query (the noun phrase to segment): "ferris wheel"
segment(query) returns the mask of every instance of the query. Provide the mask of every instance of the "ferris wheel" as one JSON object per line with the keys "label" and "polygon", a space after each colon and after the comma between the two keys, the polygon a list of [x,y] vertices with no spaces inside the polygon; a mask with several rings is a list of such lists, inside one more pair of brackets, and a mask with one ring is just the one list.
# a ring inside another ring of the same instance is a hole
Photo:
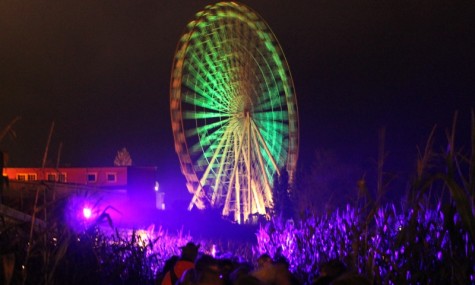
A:
{"label": "ferris wheel", "polygon": [[265,21],[255,12],[246,6],[235,2],[221,2],[206,7],[189,23],[177,46],[172,69],[170,92],[170,103],[172,127],[176,151],[180,160],[182,172],[186,178],[188,191],[193,194],[189,207],[189,211],[195,206],[200,209],[209,207],[222,209],[222,215],[240,223],[250,223],[250,215],[268,215],[273,208],[272,185],[274,175],[285,168],[291,181],[295,172],[298,155],[298,111],[293,82],[288,65],[278,41]]}

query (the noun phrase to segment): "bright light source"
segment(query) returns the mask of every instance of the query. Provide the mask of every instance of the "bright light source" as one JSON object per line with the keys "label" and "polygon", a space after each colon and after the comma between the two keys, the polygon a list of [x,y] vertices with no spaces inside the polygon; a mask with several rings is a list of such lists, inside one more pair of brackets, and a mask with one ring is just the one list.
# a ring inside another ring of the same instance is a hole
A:
{"label": "bright light source", "polygon": [[84,208],[83,209],[83,216],[87,219],[91,218],[92,212],[90,208],[86,207]]}
{"label": "bright light source", "polygon": [[149,235],[148,235],[147,231],[143,230],[138,230],[137,233],[138,238],[139,236],[139,240],[138,242],[140,246],[145,247],[147,244],[149,239]]}
{"label": "bright light source", "polygon": [[154,189],[157,193],[159,190],[159,184],[157,180],[155,183]]}
{"label": "bright light source", "polygon": [[217,253],[216,247],[215,243],[214,245],[213,243],[211,250],[211,255],[214,257],[216,257],[216,251]]}

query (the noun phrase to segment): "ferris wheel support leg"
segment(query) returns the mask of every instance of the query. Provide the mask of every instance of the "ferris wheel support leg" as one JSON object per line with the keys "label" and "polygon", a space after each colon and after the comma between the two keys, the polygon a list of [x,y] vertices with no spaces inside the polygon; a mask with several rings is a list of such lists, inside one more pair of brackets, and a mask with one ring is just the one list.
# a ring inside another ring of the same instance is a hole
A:
{"label": "ferris wheel support leg", "polygon": [[[265,167],[264,162],[262,155],[260,151],[256,151],[257,154],[260,167],[263,174],[264,184],[264,195],[266,199],[267,203],[268,208],[273,208],[273,201],[270,184],[269,183],[268,178]],[[254,134],[253,138],[254,146],[255,149],[259,149],[259,145],[256,137]],[[261,201],[262,205],[263,205],[267,204],[263,201]],[[265,208],[264,210],[264,215],[265,213]]]}
{"label": "ferris wheel support leg", "polygon": [[[253,136],[254,131],[252,129],[249,114],[248,112],[246,115],[246,122],[247,146],[247,150],[244,156],[244,158],[247,170],[247,183],[248,187],[247,198],[247,203],[245,203],[245,210],[248,216],[252,213],[253,209],[257,209],[258,214],[265,214],[265,210],[263,206],[264,202],[259,199],[255,185],[252,181],[252,177],[251,176],[255,170],[252,167],[252,159],[251,161],[252,150],[251,145],[258,151],[259,147],[256,143],[255,135]],[[265,173],[265,170],[260,170],[264,173]]]}
{"label": "ferris wheel support leg", "polygon": [[247,215],[248,217],[251,212],[252,207],[251,190],[252,192],[251,185],[251,171],[252,173],[251,164],[251,130],[249,112],[246,113],[246,114],[247,144],[247,154],[246,152],[247,158],[247,189],[248,187],[246,210]]}
{"label": "ferris wheel support leg", "polygon": [[[233,138],[234,150],[234,162],[233,169],[229,183],[230,186],[228,190],[226,198],[225,205],[223,209],[223,216],[228,216],[230,210],[234,210],[234,220],[239,224],[241,223],[240,192],[239,179],[236,179],[239,175],[238,167],[236,162],[239,161],[242,146],[242,142],[241,138],[237,139],[238,137],[238,133],[231,134],[231,129],[229,132],[229,136]],[[231,209],[231,197],[233,192],[232,189],[233,189],[232,185],[234,185],[235,202],[234,209]]]}
{"label": "ferris wheel support leg", "polygon": [[235,220],[239,223],[237,224],[241,224],[241,212],[242,214],[241,207],[241,189],[239,179],[239,171],[240,170],[236,169],[235,186],[235,199],[236,197],[235,206]]}
{"label": "ferris wheel support leg", "polygon": [[[225,203],[225,205],[223,209],[223,216],[228,216],[229,214],[230,208],[230,204],[232,193],[233,192],[229,190],[227,193]],[[232,185],[236,176],[237,168],[235,167],[233,167],[233,169],[230,180],[229,181],[229,185]]]}
{"label": "ferris wheel support leg", "polygon": [[213,190],[213,194],[211,202],[211,205],[214,206],[218,193],[217,194],[218,186],[221,181],[222,171],[223,173],[224,162],[226,161],[227,155],[227,151],[228,153],[230,142],[229,144],[230,138],[229,140],[229,135],[226,136],[226,141],[222,156],[219,163],[219,168],[218,173],[214,186]]}
{"label": "ferris wheel support leg", "polygon": [[251,119],[252,126],[258,136],[259,139],[264,147],[265,150],[270,159],[273,166],[278,175],[280,176],[280,171],[274,158],[268,148],[267,144],[263,138],[261,134],[254,121],[252,120]]}
{"label": "ferris wheel support leg", "polygon": [[[239,224],[241,219],[241,212],[243,215],[244,224],[248,221],[249,213],[247,209],[249,202],[246,195],[242,195],[242,186],[240,182],[239,175],[239,165],[236,165],[237,170],[236,183],[236,209],[238,209],[239,219]],[[246,134],[246,131],[242,131],[239,138],[239,145],[236,157],[235,162],[239,162],[241,159],[241,155],[245,165],[247,157],[245,152],[244,154],[244,142]],[[246,168],[248,167],[246,164]]]}
{"label": "ferris wheel support leg", "polygon": [[[192,200],[189,205],[188,210],[191,210],[203,188],[205,182],[218,155],[223,145],[226,138],[224,134],[220,141],[216,150],[213,155],[213,156],[204,173],[201,179],[200,180],[198,187],[193,196]],[[228,127],[225,131],[225,135],[227,133],[229,128]]]}
{"label": "ferris wheel support leg", "polygon": [[234,167],[236,171],[236,174],[234,178],[235,198],[235,220],[239,223],[237,224],[241,224],[241,197],[240,192],[239,173],[238,163],[242,149],[242,136],[239,141],[238,146],[235,146],[235,158],[234,163],[235,163]]}

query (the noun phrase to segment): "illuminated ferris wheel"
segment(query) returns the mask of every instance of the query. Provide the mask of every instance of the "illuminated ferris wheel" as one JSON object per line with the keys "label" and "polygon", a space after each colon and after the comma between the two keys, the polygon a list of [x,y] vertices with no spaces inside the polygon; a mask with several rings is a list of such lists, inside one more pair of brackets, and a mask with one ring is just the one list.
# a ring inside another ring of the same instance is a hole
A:
{"label": "illuminated ferris wheel", "polygon": [[250,215],[268,215],[273,206],[272,186],[274,174],[286,168],[291,181],[295,172],[298,154],[298,111],[293,82],[286,59],[276,38],[267,24],[258,14],[246,6],[235,2],[223,2],[207,6],[188,25],[178,44],[172,68],[170,98],[171,119],[176,151],[180,160],[182,172],[187,180],[187,188],[193,196],[189,206],[190,211],[194,206],[200,209],[210,207],[222,209],[222,215],[240,223],[250,222]]}

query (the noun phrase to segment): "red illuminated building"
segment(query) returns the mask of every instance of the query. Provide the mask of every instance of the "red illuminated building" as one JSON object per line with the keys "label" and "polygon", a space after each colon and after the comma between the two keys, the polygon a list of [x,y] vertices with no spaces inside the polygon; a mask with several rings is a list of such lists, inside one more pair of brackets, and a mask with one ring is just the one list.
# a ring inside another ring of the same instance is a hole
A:
{"label": "red illuminated building", "polygon": [[[6,177],[11,185],[15,184],[44,182],[50,184],[54,184],[64,189],[72,191],[79,188],[93,189],[110,193],[121,193],[126,194],[130,198],[132,202],[137,202],[147,208],[159,207],[161,209],[165,207],[161,205],[163,202],[163,194],[158,195],[157,183],[157,171],[155,167],[114,166],[116,167],[83,167],[47,168],[18,168],[4,167],[2,176]],[[161,201],[158,201],[158,196],[160,196]]]}

